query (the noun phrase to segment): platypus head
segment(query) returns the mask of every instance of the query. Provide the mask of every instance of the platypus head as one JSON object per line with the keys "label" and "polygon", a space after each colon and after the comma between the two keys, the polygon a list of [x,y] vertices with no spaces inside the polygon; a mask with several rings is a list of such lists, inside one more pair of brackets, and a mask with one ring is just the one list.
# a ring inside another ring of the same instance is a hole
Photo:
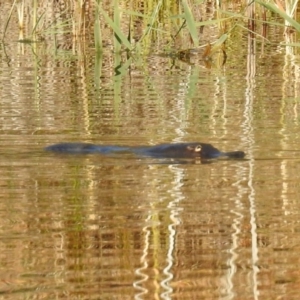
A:
{"label": "platypus head", "polygon": [[166,158],[202,158],[206,159],[211,158],[216,158],[223,154],[220,151],[209,144],[201,143],[193,142],[195,143],[186,143],[162,144],[151,147],[144,147],[138,150],[140,153],[148,155],[153,157]]}
{"label": "platypus head", "polygon": [[204,159],[209,159],[213,158],[224,157],[240,159],[245,157],[245,153],[242,151],[222,152],[217,149],[210,144],[200,143],[191,143],[186,145],[186,147],[189,152],[190,150],[191,155],[195,157],[200,157]]}
{"label": "platypus head", "polygon": [[191,144],[187,144],[186,148],[191,154],[191,156],[204,158],[208,159],[209,158],[216,158],[222,155],[222,152],[221,152],[210,144],[200,143],[189,143]]}

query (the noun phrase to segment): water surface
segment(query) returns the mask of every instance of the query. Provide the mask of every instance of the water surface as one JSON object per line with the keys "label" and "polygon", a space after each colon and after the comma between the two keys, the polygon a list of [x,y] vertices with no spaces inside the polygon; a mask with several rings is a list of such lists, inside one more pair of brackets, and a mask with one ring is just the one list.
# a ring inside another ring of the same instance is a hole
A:
{"label": "water surface", "polygon": [[[123,62],[120,74],[114,65],[120,58],[107,48],[99,59],[92,46],[86,47],[84,55],[74,55],[74,51],[60,48],[55,52],[51,43],[21,44],[9,39],[1,50],[0,73],[1,88],[0,117],[0,246],[1,272],[0,293],[4,299],[287,299],[296,299],[299,294],[299,246],[300,172],[299,79],[297,75],[299,60],[296,51],[281,46],[282,34],[271,29],[268,37],[271,43],[264,45],[241,34],[240,43],[227,42],[227,60],[224,66],[215,57],[210,67],[202,63],[188,63],[155,53]],[[60,155],[44,152],[42,148],[53,143],[78,141],[118,145],[152,145],[167,142],[209,142],[222,151],[242,150],[246,152],[246,160],[215,160],[205,164],[198,160],[183,164],[129,155],[109,157],[98,155]]]}

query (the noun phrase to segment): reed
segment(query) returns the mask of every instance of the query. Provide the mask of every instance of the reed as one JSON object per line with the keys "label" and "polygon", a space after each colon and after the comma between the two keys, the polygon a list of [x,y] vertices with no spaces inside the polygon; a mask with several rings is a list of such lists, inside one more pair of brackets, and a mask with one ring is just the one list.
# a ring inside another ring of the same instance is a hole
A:
{"label": "reed", "polygon": [[280,6],[278,0],[277,3],[270,1],[272,2],[266,2],[259,0],[255,0],[255,2],[266,8],[266,9],[279,15],[284,19],[286,25],[294,27],[299,33],[300,31],[300,24],[293,18],[298,4],[298,0],[291,0],[293,1],[286,0],[285,2],[285,6],[283,7],[280,3]]}
{"label": "reed", "polygon": [[18,19],[19,27],[20,29],[24,29],[24,0],[20,1],[15,2],[16,10],[17,8]]}
{"label": "reed", "polygon": [[100,11],[104,19],[107,23],[112,29],[114,33],[114,38],[118,41],[116,42],[121,43],[128,49],[132,49],[132,46],[128,40],[126,36],[122,31],[120,27],[120,21],[119,17],[120,11],[119,13],[119,8],[115,7],[114,9],[115,11],[114,15],[115,21],[111,19],[105,10],[101,5],[100,7]]}
{"label": "reed", "polygon": [[102,52],[102,36],[101,32],[100,15],[100,8],[101,4],[100,0],[94,0],[96,1],[95,16],[94,28],[94,32],[95,48],[97,53]]}
{"label": "reed", "polygon": [[[61,17],[59,26],[54,19],[50,29],[42,22],[43,17],[46,12],[42,10],[44,4],[35,0],[31,3],[24,0],[14,0],[9,11],[4,27],[3,40],[8,34],[8,29],[13,13],[17,10],[18,24],[20,31],[29,27],[25,22],[31,18],[26,18],[25,12],[31,9],[32,23],[32,29],[29,34],[33,36],[39,31],[47,40],[47,33],[56,31],[59,27],[60,32],[66,33],[71,32],[76,39],[84,39],[88,34],[92,33],[96,50],[101,52],[103,48],[103,28],[108,25],[112,32],[111,37],[115,52],[119,52],[123,50],[132,51],[143,51],[158,41],[170,41],[170,48],[174,47],[176,40],[181,39],[183,45],[188,45],[185,41],[190,40],[193,48],[197,48],[204,43],[212,44],[212,50],[222,46],[227,39],[231,38],[231,34],[237,26],[256,35],[255,24],[259,22],[267,23],[265,11],[260,14],[265,16],[263,20],[258,19],[256,9],[262,7],[267,11],[278,14],[285,22],[285,26],[290,26],[300,32],[300,25],[294,17],[298,7],[298,0],[287,0],[283,3],[279,0],[264,1],[266,0],[241,1],[239,5],[234,6],[231,2],[221,2],[215,0],[211,6],[215,12],[210,20],[201,20],[196,13],[201,5],[207,5],[200,1],[192,0],[173,1],[169,0],[151,0],[143,2],[142,8],[137,0],[126,1],[122,0],[114,0],[107,5],[101,0],[88,1],[84,0],[67,0],[68,15],[62,12],[60,16],[69,15],[70,18]],[[219,28],[219,39],[202,42],[201,32],[203,28],[207,29],[215,25]],[[243,25],[248,19],[248,28]],[[30,3],[31,7],[24,7]],[[89,10],[94,12],[88,14]]]}
{"label": "reed", "polygon": [[84,0],[80,0],[76,1],[73,1],[74,12],[73,15],[72,19],[73,29],[73,34],[76,38],[80,36],[84,36],[86,28],[85,27],[85,19],[86,5],[86,1]]}
{"label": "reed", "polygon": [[[6,36],[8,26],[11,19],[14,8],[16,6],[16,2],[18,1],[14,0],[11,7],[10,11],[9,11],[7,19],[5,23],[3,36],[2,39],[3,41],[5,37],[5,34]],[[21,29],[23,25],[23,18],[22,19],[21,21],[20,18],[20,12],[18,9],[19,23],[19,28]],[[23,17],[23,15],[21,16]]]}
{"label": "reed", "polygon": [[199,46],[198,27],[197,24],[194,19],[193,15],[189,6],[186,0],[182,0],[182,3],[184,15],[183,16],[187,25],[188,30],[193,42],[194,46],[197,47]]}
{"label": "reed", "polygon": [[[114,5],[114,22],[115,28],[121,29],[121,13],[119,8],[120,2],[119,0],[115,0],[113,1]],[[120,53],[121,51],[121,47],[122,43],[120,38],[119,37],[121,30],[118,31],[114,30],[114,48],[116,53]],[[124,39],[129,42],[126,36],[125,35]]]}

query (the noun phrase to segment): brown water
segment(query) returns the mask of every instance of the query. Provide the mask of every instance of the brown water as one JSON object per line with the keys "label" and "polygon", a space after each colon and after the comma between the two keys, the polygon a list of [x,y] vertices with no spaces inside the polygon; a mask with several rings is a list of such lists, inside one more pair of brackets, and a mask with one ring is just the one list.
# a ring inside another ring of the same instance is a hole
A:
{"label": "brown water", "polygon": [[[270,30],[271,44],[252,43],[245,35],[241,39],[241,44],[227,43],[227,63],[222,67],[215,56],[211,69],[202,64],[191,65],[182,61],[156,55],[136,57],[122,65],[121,74],[114,73],[114,63],[120,58],[107,49],[98,60],[92,49],[86,48],[84,55],[74,56],[72,50],[60,50],[54,54],[52,44],[20,44],[10,40],[0,52],[0,248],[0,299],[298,299],[300,292],[300,183],[299,68],[299,57],[296,50],[280,46],[282,35]],[[197,161],[187,164],[130,156],[107,157],[99,155],[59,155],[43,152],[43,146],[62,141],[83,141],[107,144],[128,145],[151,145],[163,142],[199,141],[211,143],[222,151],[243,150],[248,154],[245,160],[216,160],[206,164]]]}

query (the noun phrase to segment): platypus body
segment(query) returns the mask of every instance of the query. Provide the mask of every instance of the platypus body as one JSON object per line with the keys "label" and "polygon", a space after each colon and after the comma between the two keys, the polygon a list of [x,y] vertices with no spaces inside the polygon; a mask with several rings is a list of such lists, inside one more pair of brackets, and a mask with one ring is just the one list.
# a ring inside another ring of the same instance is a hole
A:
{"label": "platypus body", "polygon": [[156,158],[195,158],[210,159],[222,157],[235,158],[244,158],[245,154],[243,151],[221,152],[210,144],[193,142],[195,143],[185,143],[163,144],[152,146],[139,146],[135,147],[125,146],[101,145],[86,143],[62,143],[51,145],[45,148],[46,151],[58,152],[58,153],[81,154],[91,154],[96,153],[103,154],[132,153],[140,156],[144,156]]}

